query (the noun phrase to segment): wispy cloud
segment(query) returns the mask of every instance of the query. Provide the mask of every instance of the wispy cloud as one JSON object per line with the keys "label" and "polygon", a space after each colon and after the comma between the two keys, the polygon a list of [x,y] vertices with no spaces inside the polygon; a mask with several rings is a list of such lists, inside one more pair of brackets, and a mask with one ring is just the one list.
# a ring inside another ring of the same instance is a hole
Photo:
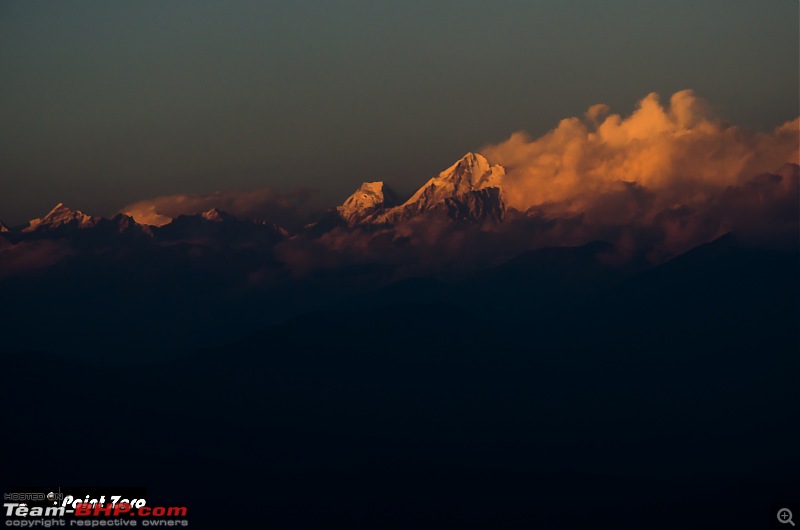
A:
{"label": "wispy cloud", "polygon": [[156,197],[130,204],[119,211],[131,216],[139,223],[160,226],[166,224],[179,215],[190,215],[200,213],[215,207],[241,218],[261,218],[290,229],[299,227],[313,219],[321,210],[315,198],[314,192],[308,189],[301,189],[286,193],[268,188],[251,191],[223,191],[206,194],[180,194]]}

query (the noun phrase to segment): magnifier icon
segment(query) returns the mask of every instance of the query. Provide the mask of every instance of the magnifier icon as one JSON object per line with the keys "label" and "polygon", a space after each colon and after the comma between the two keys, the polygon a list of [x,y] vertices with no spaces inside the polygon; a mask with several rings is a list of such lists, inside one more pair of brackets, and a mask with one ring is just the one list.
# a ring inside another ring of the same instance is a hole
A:
{"label": "magnifier icon", "polygon": [[795,524],[792,520],[793,513],[787,508],[781,508],[777,513],[777,518],[781,524],[787,524],[785,523],[791,524],[794,528]]}

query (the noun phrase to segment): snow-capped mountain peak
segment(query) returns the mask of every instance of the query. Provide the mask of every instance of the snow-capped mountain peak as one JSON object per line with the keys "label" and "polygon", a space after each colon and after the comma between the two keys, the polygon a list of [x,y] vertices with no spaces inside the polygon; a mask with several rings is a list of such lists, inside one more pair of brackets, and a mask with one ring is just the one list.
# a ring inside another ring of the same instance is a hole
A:
{"label": "snow-capped mountain peak", "polygon": [[470,152],[437,176],[429,180],[409,199],[401,204],[382,182],[366,182],[340,206],[335,210],[350,227],[359,224],[393,224],[424,213],[440,213],[458,221],[479,220],[502,220],[505,210],[502,194],[502,180],[505,175],[505,169],[499,165],[492,166],[483,155]]}
{"label": "snow-capped mountain peak", "polygon": [[392,190],[382,182],[365,182],[349,197],[344,202],[341,206],[337,207],[337,211],[346,222],[353,223],[362,220],[365,216],[380,212],[387,208],[391,208],[399,203],[396,196]]}
{"label": "snow-capped mountain peak", "polygon": [[505,175],[505,169],[499,165],[490,165],[487,159],[480,154],[469,152],[458,161],[422,186],[404,205],[416,204],[420,208],[424,209],[434,204],[443,202],[445,199],[473,191],[494,187],[502,189],[502,180]]}
{"label": "snow-capped mountain peak", "polygon": [[79,228],[87,228],[96,225],[100,218],[88,215],[78,210],[74,210],[67,207],[62,203],[58,203],[48,214],[41,218],[31,220],[23,232],[31,232],[43,229],[52,229],[67,225],[74,225]]}

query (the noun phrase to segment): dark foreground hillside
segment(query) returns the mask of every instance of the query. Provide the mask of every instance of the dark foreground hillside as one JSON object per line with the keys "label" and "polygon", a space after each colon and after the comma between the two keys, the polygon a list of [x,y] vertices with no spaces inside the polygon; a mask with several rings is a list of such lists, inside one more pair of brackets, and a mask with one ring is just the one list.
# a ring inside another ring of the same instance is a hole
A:
{"label": "dark foreground hillside", "polygon": [[[146,485],[155,504],[188,504],[194,528],[768,528],[774,517],[773,504],[800,499],[798,328],[800,318],[797,253],[747,248],[729,237],[699,248],[657,268],[621,278],[600,274],[605,289],[569,289],[574,303],[545,314],[537,300],[536,318],[491,321],[445,289],[422,283],[417,286],[433,294],[425,304],[394,295],[394,301],[345,311],[310,313],[228,345],[169,362],[125,368],[82,364],[52,353],[26,352],[3,355],[0,383],[5,414],[2,480],[15,484]],[[489,292],[503,284],[502,268],[472,284]],[[551,282],[527,285],[527,296],[556,297],[558,293]],[[519,275],[522,266],[545,268],[536,258],[510,265],[507,274]]]}

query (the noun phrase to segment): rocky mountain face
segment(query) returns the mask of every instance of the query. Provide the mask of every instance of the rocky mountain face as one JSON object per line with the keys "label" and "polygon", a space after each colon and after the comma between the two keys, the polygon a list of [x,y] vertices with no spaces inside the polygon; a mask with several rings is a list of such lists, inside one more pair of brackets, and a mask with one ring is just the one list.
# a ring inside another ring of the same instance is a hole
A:
{"label": "rocky mountain face", "polygon": [[488,188],[501,188],[505,171],[503,167],[498,165],[491,166],[484,156],[470,152],[436,177],[431,179],[416,192],[403,206],[415,205],[422,210],[436,206],[445,200]]}
{"label": "rocky mountain face", "polygon": [[388,211],[400,204],[398,197],[391,189],[382,182],[366,182],[340,205],[335,210],[350,227],[383,216]]}
{"label": "rocky mountain face", "polygon": [[491,165],[481,154],[467,153],[464,157],[435,177],[430,179],[405,202],[399,203],[395,195],[386,193],[387,188],[383,182],[365,183],[336,210],[349,227],[359,224],[394,224],[411,219],[416,216],[429,214],[440,215],[457,222],[500,222],[504,219],[506,207],[503,200],[502,181],[506,171],[500,165]]}
{"label": "rocky mountain face", "polygon": [[445,196],[439,200],[431,201],[426,200],[410,203],[395,211],[386,219],[396,222],[409,219],[415,216],[428,213],[442,216],[457,222],[489,222],[500,223],[505,219],[506,208],[502,198],[501,187],[486,187],[481,189],[476,189],[452,196]]}

